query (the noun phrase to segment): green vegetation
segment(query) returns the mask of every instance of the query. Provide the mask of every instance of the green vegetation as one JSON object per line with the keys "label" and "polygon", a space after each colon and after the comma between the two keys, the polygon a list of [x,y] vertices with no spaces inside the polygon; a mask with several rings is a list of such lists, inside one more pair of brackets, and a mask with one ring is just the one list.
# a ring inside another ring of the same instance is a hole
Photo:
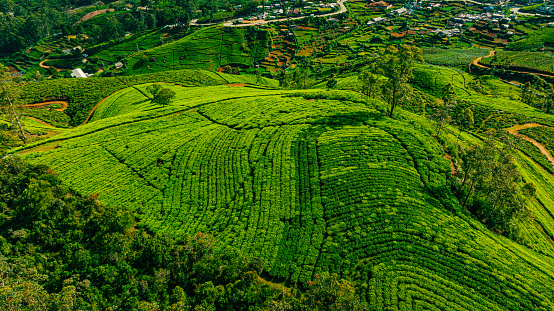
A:
{"label": "green vegetation", "polygon": [[60,179],[45,165],[30,165],[17,158],[0,159],[0,267],[2,274],[0,304],[4,310],[57,310],[61,309],[92,310],[118,309],[133,310],[196,310],[200,309],[223,310],[251,310],[278,304],[290,310],[325,310],[332,306],[338,309],[359,310],[360,302],[355,293],[354,284],[335,275],[320,275],[307,285],[304,293],[265,281],[259,275],[264,271],[264,262],[257,258],[246,257],[237,249],[218,245],[213,237],[199,232],[193,235],[175,237],[162,234],[153,234],[134,228],[135,218],[131,211],[123,207],[107,208],[99,205],[96,195],[82,196],[61,183]]}
{"label": "green vegetation", "polygon": [[69,100],[71,104],[65,112],[70,118],[70,125],[74,126],[82,123],[87,120],[87,115],[98,102],[119,90],[123,89],[129,86],[151,82],[164,82],[177,84],[186,86],[201,85],[212,85],[234,83],[246,83],[271,85],[271,81],[264,78],[259,79],[251,76],[240,76],[206,72],[204,71],[183,70],[156,74],[102,78],[74,79],[62,79],[50,80],[39,82],[28,82],[21,86],[20,100],[27,103],[36,102],[40,102],[46,99],[55,98],[61,98]]}
{"label": "green vegetation", "polygon": [[483,58],[481,62],[484,64],[496,67],[517,69],[524,71],[527,69],[534,72],[538,72],[554,74],[554,54],[542,52],[525,52],[517,51],[519,52],[507,51],[498,51],[493,57]]}
{"label": "green vegetation", "polygon": [[234,28],[226,28],[214,26],[202,29],[180,40],[155,48],[141,52],[125,60],[127,68],[126,74],[148,73],[173,70],[197,68],[214,71],[227,64],[237,64],[243,66],[250,66],[255,62],[260,61],[268,55],[268,39],[267,32],[256,30],[252,27]]}
{"label": "green vegetation", "polygon": [[175,101],[165,108],[152,106],[134,87],[118,92],[99,106],[93,122],[24,149],[29,161],[50,164],[67,184],[83,193],[101,192],[99,200],[108,206],[127,206],[137,213],[138,227],[176,237],[203,232],[214,234],[220,247],[230,246],[240,248],[245,257],[261,257],[267,277],[290,284],[315,279],[317,274],[333,273],[352,278],[365,301],[376,310],[389,305],[429,305],[492,310],[527,308],[548,309],[554,298],[546,288],[554,277],[551,273],[554,263],[549,256],[540,255],[506,238],[492,234],[483,224],[469,217],[449,188],[450,163],[442,156],[442,147],[428,134],[433,131],[422,118],[400,110],[395,114],[398,121],[388,119],[369,107],[384,108],[380,103],[362,100],[356,93],[342,91],[278,91],[222,86],[186,88],[172,86],[176,93]]}
{"label": "green vegetation", "polygon": [[508,45],[507,48],[514,51],[535,51],[540,49],[547,45],[554,43],[554,28],[541,28],[541,30],[530,31],[529,35],[525,38],[514,42]]}
{"label": "green vegetation", "polygon": [[[551,30],[543,16],[518,16],[518,20],[481,15],[490,9],[476,3],[412,3],[407,14],[387,14],[406,5],[386,9],[373,2],[347,2],[348,12],[323,18],[313,17],[239,27],[190,25],[191,18],[206,21],[234,16],[253,17],[264,11],[279,18],[298,7],[302,15],[332,10],[324,3],[238,1],[122,1],[79,8],[53,3],[30,4],[36,15],[18,9],[19,1],[0,4],[0,46],[17,52],[0,52],[1,62],[8,64],[0,84],[0,310],[197,310],[554,310],[554,137],[554,97]],[[95,76],[84,79],[63,79],[76,66]],[[26,22],[39,33],[21,32]]]}
{"label": "green vegetation", "polygon": [[198,23],[209,23],[217,21],[221,21],[229,19],[233,17],[235,13],[231,12],[218,12],[214,14],[212,15],[214,16],[206,16],[199,19],[198,18]]}
{"label": "green vegetation", "polygon": [[463,65],[468,66],[474,60],[479,57],[485,56],[489,54],[490,50],[486,49],[450,49],[428,48],[422,49],[423,53],[423,57],[426,63],[443,66],[450,66],[454,67]]}
{"label": "green vegetation", "polygon": [[520,133],[521,133],[536,140],[545,146],[551,153],[554,152],[554,129],[547,127],[532,127],[534,128],[529,128],[521,130]]}

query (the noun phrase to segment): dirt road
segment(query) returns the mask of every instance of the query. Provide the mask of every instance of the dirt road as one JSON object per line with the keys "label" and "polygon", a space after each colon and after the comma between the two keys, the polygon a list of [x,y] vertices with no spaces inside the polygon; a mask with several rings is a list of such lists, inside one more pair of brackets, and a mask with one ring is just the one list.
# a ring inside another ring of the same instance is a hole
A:
{"label": "dirt road", "polygon": [[479,57],[472,61],[469,66],[469,70],[471,73],[471,65],[474,65],[478,67],[485,68],[489,68],[485,66],[484,66],[479,63],[483,58],[486,58],[494,56],[496,52],[495,50],[491,50],[487,56],[483,56]]}
{"label": "dirt road", "polygon": [[[491,68],[491,66],[485,65],[478,63],[484,58],[493,57],[496,53],[496,51],[495,50],[491,50],[489,54],[486,56],[476,58],[469,66],[470,74],[471,72],[471,66],[474,65],[478,67],[485,68]],[[511,69],[508,67],[507,69],[511,71],[512,71],[525,74],[530,74],[548,77],[554,77],[554,75],[546,74],[547,73],[533,72],[529,72]]]}
{"label": "dirt road", "polygon": [[540,143],[534,139],[522,134],[519,134],[518,131],[524,129],[529,128],[540,127],[544,127],[546,126],[536,123],[528,123],[526,124],[516,125],[506,129],[510,134],[518,136],[527,141],[530,142],[538,148],[547,158],[551,163],[554,167],[554,159],[548,150]]}
{"label": "dirt road", "polygon": [[[45,64],[43,63],[47,61],[51,59],[45,59],[39,63],[39,66],[43,68],[48,69],[51,67],[49,66],[43,65]],[[59,73],[62,69],[60,69],[56,68],[56,69]]]}

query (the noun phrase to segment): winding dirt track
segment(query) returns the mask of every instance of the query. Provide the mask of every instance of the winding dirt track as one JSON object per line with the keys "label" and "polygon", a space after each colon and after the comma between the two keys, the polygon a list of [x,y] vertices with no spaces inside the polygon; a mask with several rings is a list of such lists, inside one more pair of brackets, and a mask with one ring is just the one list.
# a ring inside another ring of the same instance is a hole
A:
{"label": "winding dirt track", "polygon": [[494,56],[496,52],[495,50],[491,50],[487,56],[482,56],[477,58],[470,63],[469,68],[470,73],[471,71],[471,66],[474,65],[478,67],[485,68],[489,68],[485,66],[480,64],[479,62],[484,58],[486,58]]}
{"label": "winding dirt track", "polygon": [[[487,56],[478,57],[470,63],[469,68],[470,74],[471,72],[471,67],[472,65],[483,68],[491,68],[491,66],[486,66],[482,64],[478,63],[484,58],[486,58],[494,56],[496,52],[495,50],[491,50]],[[538,72],[529,72],[511,69],[507,68],[507,69],[515,72],[526,74],[530,74],[548,77],[554,77],[554,75]]]}
{"label": "winding dirt track", "polygon": [[518,136],[527,141],[532,143],[534,145],[544,154],[554,167],[554,159],[550,153],[542,144],[535,140],[525,135],[517,133],[519,132],[517,131],[528,128],[541,127],[546,127],[546,126],[536,123],[528,123],[526,124],[516,125],[506,129],[510,134]]}
{"label": "winding dirt track", "polygon": [[61,104],[61,108],[55,109],[56,110],[62,112],[67,108],[69,104],[68,101],[58,100],[52,100],[54,101],[49,101],[31,104],[20,105],[25,108],[38,108],[47,107],[54,104]]}

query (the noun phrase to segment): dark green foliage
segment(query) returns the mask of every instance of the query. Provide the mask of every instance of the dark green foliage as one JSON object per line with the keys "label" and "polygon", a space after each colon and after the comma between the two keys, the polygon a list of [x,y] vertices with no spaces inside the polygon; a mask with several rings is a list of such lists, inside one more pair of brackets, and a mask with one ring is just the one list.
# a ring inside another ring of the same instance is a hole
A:
{"label": "dark green foliage", "polygon": [[163,86],[159,84],[153,84],[148,87],[147,87],[146,91],[150,93],[152,96],[151,102],[161,105],[164,107],[170,103],[173,98],[175,98],[176,93],[172,90],[168,88],[163,88]]}
{"label": "dark green foliage", "polygon": [[259,258],[248,259],[237,249],[218,245],[212,236],[201,233],[176,239],[162,234],[151,234],[135,228],[135,216],[126,208],[104,208],[98,204],[97,195],[81,196],[62,184],[55,174],[44,165],[30,165],[13,156],[0,160],[0,270],[2,274],[2,290],[0,294],[0,305],[7,310],[56,310],[64,309],[101,310],[112,308],[131,310],[139,308],[177,310],[250,310],[272,305],[288,306],[293,310],[327,310],[322,300],[338,306],[360,306],[353,284],[334,276],[322,276],[307,285],[310,289],[305,296],[296,290],[289,291],[288,295],[278,297],[279,292],[260,279],[264,264]]}
{"label": "dark green foliage", "polygon": [[516,167],[513,160],[515,151],[513,140],[508,136],[503,136],[501,141],[505,144],[501,147],[497,146],[496,142],[491,139],[486,140],[483,145],[472,146],[462,152],[460,169],[456,173],[454,185],[462,206],[468,209],[491,229],[507,236],[517,238],[518,234],[516,224],[517,220],[528,215],[523,199],[525,194],[534,194],[529,187],[525,191],[519,192],[517,183],[521,181],[521,176]]}
{"label": "dark green foliage", "polygon": [[[154,303],[165,306],[178,302],[175,297],[169,297],[172,292],[190,305],[220,306],[216,309],[235,309],[246,309],[249,304],[261,304],[273,294],[270,289],[256,283],[261,267],[248,260],[236,249],[216,247],[214,238],[200,233],[180,241],[161,235],[152,235],[134,228],[135,220],[133,213],[124,208],[105,208],[98,205],[95,195],[83,197],[62,185],[56,175],[43,165],[29,165],[16,158],[9,158],[0,161],[0,248],[2,252],[2,267],[12,266],[19,270],[24,266],[33,267],[38,275],[49,275],[48,279],[29,280],[40,290],[42,303],[57,305],[55,297],[69,290],[75,291],[72,304],[80,309],[104,309],[109,306],[115,306],[127,310],[138,307],[140,301]],[[14,271],[8,275],[8,282],[0,295],[0,304],[11,306],[6,297],[22,289],[15,284],[19,276]]]}

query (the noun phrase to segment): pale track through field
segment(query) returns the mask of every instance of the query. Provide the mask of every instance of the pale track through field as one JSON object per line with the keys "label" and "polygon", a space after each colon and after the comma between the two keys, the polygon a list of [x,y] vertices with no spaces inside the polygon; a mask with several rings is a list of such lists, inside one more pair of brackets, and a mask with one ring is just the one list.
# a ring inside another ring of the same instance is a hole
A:
{"label": "pale track through field", "polygon": [[540,143],[534,139],[531,138],[525,135],[518,133],[519,130],[530,128],[539,127],[548,127],[546,126],[541,124],[535,123],[525,123],[527,124],[516,125],[506,129],[509,133],[513,135],[518,136],[527,141],[532,143],[534,145],[540,150],[542,154],[546,156],[549,161],[553,166],[554,168],[554,159],[548,150]]}
{"label": "pale track through field", "polygon": [[108,98],[112,96],[114,94],[122,90],[119,90],[104,98],[97,103],[91,110],[88,114],[86,120],[81,124],[87,124],[97,108]]}
{"label": "pale track through field", "polygon": [[55,100],[53,101],[49,101],[31,104],[20,105],[25,108],[40,108],[49,106],[55,104],[60,104],[62,108],[58,108],[54,110],[62,112],[67,108],[69,104],[68,101],[59,100]]}
{"label": "pale track through field", "polygon": [[47,123],[44,121],[34,117],[29,116],[25,116],[23,117],[28,118],[36,121],[41,124],[49,127],[56,128],[56,127],[48,123]]}
{"label": "pale track through field", "polygon": [[[471,67],[472,65],[483,68],[491,68],[491,66],[487,66],[479,63],[483,58],[493,57],[496,53],[496,51],[495,50],[491,50],[487,56],[478,57],[470,63],[469,68],[470,74],[471,72]],[[544,73],[536,72],[529,72],[516,70],[512,70],[508,68],[508,70],[524,74],[531,74],[541,76],[550,77],[554,77],[554,75]]]}
{"label": "pale track through field", "polygon": [[484,58],[486,58],[494,56],[496,52],[494,51],[496,50],[491,50],[487,56],[482,56],[477,58],[470,63],[469,67],[470,73],[471,71],[471,65],[474,65],[478,67],[485,68],[489,68],[485,66],[480,64],[479,62]]}

